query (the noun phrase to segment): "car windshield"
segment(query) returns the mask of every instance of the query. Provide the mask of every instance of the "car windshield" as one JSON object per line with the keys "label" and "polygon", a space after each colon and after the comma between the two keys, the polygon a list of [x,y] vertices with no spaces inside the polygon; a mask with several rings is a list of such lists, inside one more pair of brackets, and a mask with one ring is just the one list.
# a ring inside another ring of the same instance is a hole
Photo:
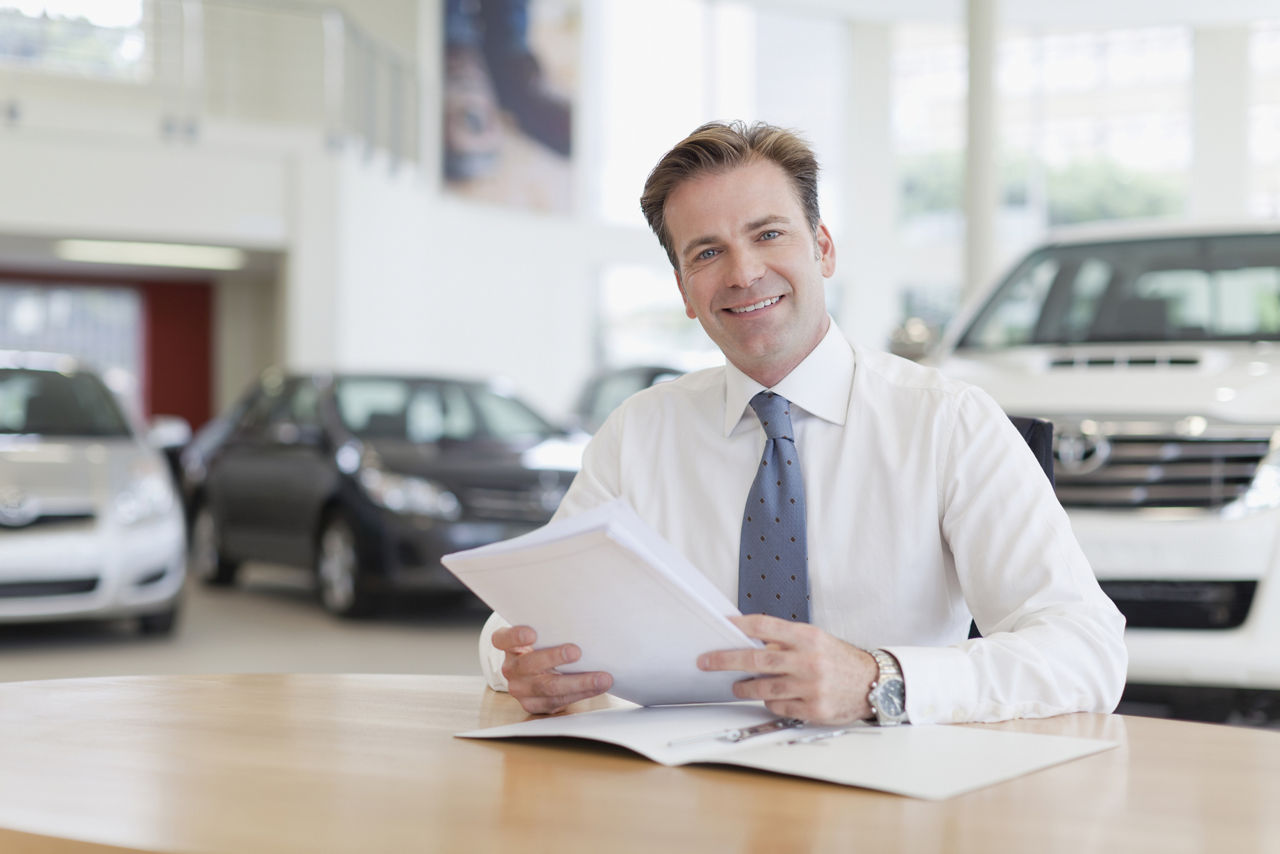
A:
{"label": "car windshield", "polygon": [[1280,235],[1236,235],[1167,238],[1044,248],[1032,254],[1015,269],[977,315],[959,342],[961,348],[998,349],[1028,345],[1103,342],[1168,342],[1214,340],[1280,340]]}
{"label": "car windshield", "polygon": [[0,372],[0,433],[58,436],[124,437],[130,435],[129,427],[113,395],[95,375],[80,372],[65,374],[54,371],[2,368]]}
{"label": "car windshield", "polygon": [[391,378],[361,378],[342,378],[335,383],[335,397],[339,416],[345,427],[358,437],[369,439],[403,439],[415,442],[434,442],[446,439],[462,441],[489,439],[508,441],[542,440],[556,433],[553,427],[521,401],[478,384]]}

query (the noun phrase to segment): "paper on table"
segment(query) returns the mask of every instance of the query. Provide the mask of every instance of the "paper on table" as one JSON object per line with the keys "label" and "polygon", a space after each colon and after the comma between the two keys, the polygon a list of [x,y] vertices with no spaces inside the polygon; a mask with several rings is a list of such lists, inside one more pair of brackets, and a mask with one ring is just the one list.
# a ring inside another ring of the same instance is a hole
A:
{"label": "paper on table", "polygon": [[[571,736],[621,745],[667,766],[697,763],[728,764],[884,791],[925,799],[943,799],[1115,747],[1115,742],[1074,737],[1020,733],[952,725],[880,727],[858,724],[846,735],[808,742],[788,744],[809,735],[834,731],[840,727],[814,727],[776,732],[737,743],[715,738],[715,733],[768,721],[775,717],[760,705],[742,703],[643,709],[614,709],[534,719],[516,724],[459,733],[464,738],[501,738],[543,736]],[[682,740],[700,734],[708,737],[686,743]]]}
{"label": "paper on table", "polygon": [[697,669],[696,658],[705,651],[761,646],[726,619],[741,612],[706,577],[644,523],[624,501],[618,500],[511,540],[445,556],[442,562],[487,604],[511,623],[530,625],[537,631],[540,647],[572,642],[582,649],[582,658],[561,672],[607,671],[615,678],[611,694],[643,705],[733,701],[732,684],[747,676],[741,672],[704,672]]}

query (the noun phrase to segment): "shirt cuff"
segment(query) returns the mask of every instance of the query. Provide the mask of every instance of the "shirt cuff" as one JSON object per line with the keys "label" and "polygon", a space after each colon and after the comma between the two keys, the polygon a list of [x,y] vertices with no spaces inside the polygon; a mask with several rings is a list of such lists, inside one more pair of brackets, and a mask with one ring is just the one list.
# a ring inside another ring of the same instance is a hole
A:
{"label": "shirt cuff", "polygon": [[972,662],[962,649],[900,646],[883,647],[898,660],[903,676],[908,719],[912,724],[959,723],[982,719],[977,713],[976,680]]}
{"label": "shirt cuff", "polygon": [[502,666],[506,655],[492,645],[492,636],[498,630],[511,625],[495,612],[487,620],[480,634],[478,650],[481,670],[490,688],[496,691],[508,692],[508,683],[502,672]]}

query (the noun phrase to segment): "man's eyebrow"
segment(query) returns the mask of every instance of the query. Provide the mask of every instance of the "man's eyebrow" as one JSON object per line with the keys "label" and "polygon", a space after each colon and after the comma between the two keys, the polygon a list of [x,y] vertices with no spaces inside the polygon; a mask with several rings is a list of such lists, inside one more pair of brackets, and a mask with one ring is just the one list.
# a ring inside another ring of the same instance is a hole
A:
{"label": "man's eyebrow", "polygon": [[745,233],[757,230],[767,225],[789,225],[791,221],[789,218],[783,215],[774,215],[770,214],[748,223],[744,228]]}
{"label": "man's eyebrow", "polygon": [[[790,225],[791,221],[788,217],[778,214],[769,214],[747,223],[742,230],[747,233],[755,231],[769,225]],[[681,256],[685,256],[693,250],[706,245],[713,245],[719,242],[718,238],[712,235],[705,235],[689,241],[683,248]]]}

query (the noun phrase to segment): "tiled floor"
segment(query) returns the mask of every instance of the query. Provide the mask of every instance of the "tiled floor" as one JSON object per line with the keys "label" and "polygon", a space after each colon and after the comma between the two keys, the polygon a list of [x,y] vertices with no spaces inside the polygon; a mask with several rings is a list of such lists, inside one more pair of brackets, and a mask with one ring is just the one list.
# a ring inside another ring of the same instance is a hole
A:
{"label": "tiled floor", "polygon": [[179,626],[171,638],[141,638],[129,623],[0,625],[0,681],[136,674],[238,672],[348,672],[478,674],[476,643],[486,612],[477,607],[417,608],[367,621],[348,621],[332,618],[317,605],[305,574],[281,568],[250,565],[237,589],[212,591],[197,584],[189,585]]}

